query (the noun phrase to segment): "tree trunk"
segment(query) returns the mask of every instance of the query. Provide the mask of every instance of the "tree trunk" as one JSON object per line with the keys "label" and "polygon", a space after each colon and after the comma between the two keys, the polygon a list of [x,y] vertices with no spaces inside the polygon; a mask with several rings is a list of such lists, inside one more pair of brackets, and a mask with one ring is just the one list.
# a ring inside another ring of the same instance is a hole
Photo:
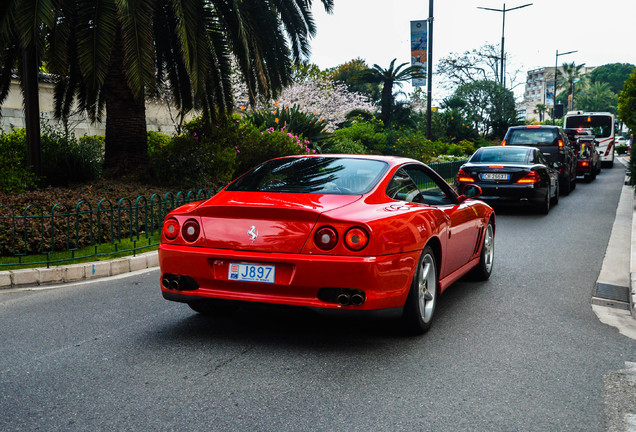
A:
{"label": "tree trunk", "polygon": [[24,92],[24,104],[25,124],[27,143],[27,163],[38,177],[42,175],[41,160],[40,122],[38,70],[37,53],[35,44],[32,42],[24,49],[23,54],[22,76]]}
{"label": "tree trunk", "polygon": [[386,128],[390,122],[392,114],[393,98],[392,89],[393,85],[393,81],[388,81],[388,80],[384,82],[381,94],[381,118]]}
{"label": "tree trunk", "polygon": [[116,38],[111,57],[108,74],[105,81],[106,122],[104,178],[133,178],[142,180],[147,179],[150,171],[150,165],[148,151],[145,110],[145,100],[137,101],[129,87],[123,68],[124,51],[122,39],[119,34]]}

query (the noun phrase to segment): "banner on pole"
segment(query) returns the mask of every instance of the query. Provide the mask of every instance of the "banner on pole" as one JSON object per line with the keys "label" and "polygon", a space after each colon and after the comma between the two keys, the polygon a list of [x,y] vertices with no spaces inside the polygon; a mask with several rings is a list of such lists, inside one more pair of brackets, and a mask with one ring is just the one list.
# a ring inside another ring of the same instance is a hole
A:
{"label": "banner on pole", "polygon": [[554,105],[555,96],[554,87],[555,89],[553,82],[552,84],[548,84],[546,85],[545,104],[547,107],[553,107]]}
{"label": "banner on pole", "polygon": [[411,35],[411,65],[416,66],[420,66],[424,75],[424,78],[414,78],[412,81],[412,85],[416,87],[421,86],[426,86],[427,58],[428,20],[410,21]]}

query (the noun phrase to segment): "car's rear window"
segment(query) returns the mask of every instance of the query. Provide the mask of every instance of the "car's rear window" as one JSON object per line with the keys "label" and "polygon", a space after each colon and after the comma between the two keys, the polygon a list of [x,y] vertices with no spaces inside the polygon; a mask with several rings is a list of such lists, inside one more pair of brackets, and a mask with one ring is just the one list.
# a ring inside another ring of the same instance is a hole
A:
{"label": "car's rear window", "polygon": [[262,164],[238,179],[227,187],[227,191],[253,191],[299,193],[326,194],[342,194],[346,195],[366,193],[374,187],[388,168],[388,164],[383,161],[366,159],[329,157],[302,157],[300,158],[287,158],[271,160]]}
{"label": "car's rear window", "polygon": [[474,163],[478,163],[482,162],[489,163],[512,163],[527,164],[529,159],[530,153],[528,149],[521,148],[501,147],[482,147],[470,158],[469,162]]}
{"label": "car's rear window", "polygon": [[557,134],[555,129],[529,128],[524,129],[514,129],[509,131],[507,142],[508,145],[524,145],[533,146],[552,145],[556,145],[557,141]]}

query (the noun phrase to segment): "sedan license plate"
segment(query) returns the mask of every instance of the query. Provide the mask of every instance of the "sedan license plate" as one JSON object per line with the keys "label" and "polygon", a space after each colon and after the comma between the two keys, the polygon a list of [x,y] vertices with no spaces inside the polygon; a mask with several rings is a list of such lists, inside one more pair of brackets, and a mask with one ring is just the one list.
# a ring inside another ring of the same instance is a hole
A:
{"label": "sedan license plate", "polygon": [[275,266],[267,265],[246,264],[230,263],[229,268],[228,280],[256,282],[271,283],[275,283]]}
{"label": "sedan license plate", "polygon": [[483,173],[482,175],[482,179],[485,180],[509,180],[510,176],[510,174],[506,173]]}

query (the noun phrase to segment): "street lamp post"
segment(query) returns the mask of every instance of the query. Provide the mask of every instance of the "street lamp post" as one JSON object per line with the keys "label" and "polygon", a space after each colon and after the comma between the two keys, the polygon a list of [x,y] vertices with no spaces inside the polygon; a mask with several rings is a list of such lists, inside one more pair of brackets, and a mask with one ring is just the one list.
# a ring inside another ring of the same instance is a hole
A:
{"label": "street lamp post", "polygon": [[553,126],[555,123],[555,113],[557,94],[557,89],[558,69],[558,57],[561,56],[578,52],[577,50],[567,52],[563,53],[559,53],[557,49],[556,51],[555,62],[554,85],[554,97],[552,115],[552,120]]}
{"label": "street lamp post", "polygon": [[520,6],[508,9],[507,10],[504,2],[503,9],[497,9],[482,7],[477,8],[491,11],[502,12],[503,19],[502,20],[502,26],[501,49],[501,57],[500,76],[500,80],[501,84],[505,87],[504,63],[505,61],[504,41],[505,41],[504,35],[505,29],[505,16],[506,12],[522,8],[533,5],[531,3]]}
{"label": "street lamp post", "polygon": [[432,78],[433,56],[432,54],[433,50],[433,0],[429,0],[428,36],[427,37],[428,41],[427,50],[427,91],[427,125],[426,136],[428,140],[431,140],[432,134],[432,128],[431,124],[432,120]]}

